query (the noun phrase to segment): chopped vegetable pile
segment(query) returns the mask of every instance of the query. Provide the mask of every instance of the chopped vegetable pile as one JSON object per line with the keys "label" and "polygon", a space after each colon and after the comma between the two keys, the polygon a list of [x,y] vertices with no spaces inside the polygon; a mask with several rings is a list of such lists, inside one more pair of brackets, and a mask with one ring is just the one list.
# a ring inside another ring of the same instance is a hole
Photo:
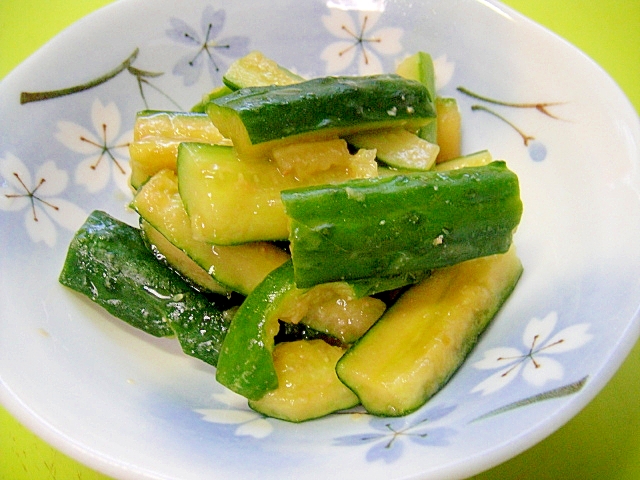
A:
{"label": "chopped vegetable pile", "polygon": [[247,398],[250,407],[268,416],[297,423],[361,405],[368,413],[384,416],[401,416],[420,408],[451,377],[517,284],[523,269],[511,241],[522,215],[518,178],[503,161],[494,161],[489,151],[460,155],[461,120],[455,99],[436,95],[432,58],[422,51],[405,59],[394,74],[303,79],[257,51],[234,62],[224,76],[224,85],[210,92],[189,112],[142,111],[137,115],[130,150],[134,196],[131,206],[139,214],[140,227],[132,227],[101,211],[93,212],[71,242],[59,281],[90,298],[115,316],[154,336],[176,336],[185,353],[215,366],[217,382]]}

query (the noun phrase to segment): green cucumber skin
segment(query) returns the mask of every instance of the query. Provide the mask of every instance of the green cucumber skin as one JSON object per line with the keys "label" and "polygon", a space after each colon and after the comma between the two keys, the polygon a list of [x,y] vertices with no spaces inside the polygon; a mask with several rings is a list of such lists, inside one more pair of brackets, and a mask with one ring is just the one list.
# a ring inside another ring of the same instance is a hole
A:
{"label": "green cucumber skin", "polygon": [[414,122],[421,119],[423,125],[436,115],[434,105],[427,88],[419,82],[406,79],[394,74],[386,74],[363,77],[321,77],[294,85],[271,87],[248,87],[212,101],[208,108],[222,108],[234,110],[239,116],[246,128],[252,143],[256,144],[300,134],[334,128],[350,127],[354,125],[383,122]]}
{"label": "green cucumber skin", "polygon": [[279,325],[277,312],[283,300],[296,289],[293,279],[293,267],[290,260],[269,274],[244,301],[233,318],[219,356],[216,374],[217,381],[231,390],[251,400],[257,400],[269,391],[278,387],[278,380],[272,356],[275,336]]}
{"label": "green cucumber skin", "polygon": [[227,86],[223,85],[214,89],[209,93],[204,95],[202,99],[197,103],[191,107],[190,112],[195,113],[199,113],[206,114],[207,105],[209,103],[217,98],[219,98],[234,91]]}
{"label": "green cucumber skin", "polygon": [[375,277],[391,277],[403,274],[415,274],[477,257],[506,252],[511,244],[513,231],[519,223],[522,213],[518,177],[501,162],[494,162],[486,166],[465,168],[449,172],[427,172],[346,182],[339,185],[328,185],[283,191],[281,196],[291,223],[290,237],[296,284],[300,288],[307,288],[319,283]]}
{"label": "green cucumber skin", "polygon": [[387,292],[411,285],[419,282],[430,275],[430,270],[415,272],[406,272],[395,275],[384,277],[376,277],[366,278],[349,281],[349,284],[353,290],[357,298],[378,294],[383,292]]}
{"label": "green cucumber skin", "polygon": [[[431,55],[425,52],[417,52],[417,61],[419,66],[418,77],[416,79],[426,86],[429,92],[430,97],[434,102],[437,95],[435,81],[435,69]],[[419,129],[418,136],[423,139],[432,143],[437,143],[437,122],[434,120]]]}
{"label": "green cucumber skin", "polygon": [[94,211],[72,239],[59,279],[60,283],[86,296],[116,317],[145,332],[158,337],[177,336],[185,353],[216,366],[218,353],[227,329],[227,323],[213,298],[197,292],[171,270],[156,259],[146,246],[138,229],[116,219],[101,211]]}

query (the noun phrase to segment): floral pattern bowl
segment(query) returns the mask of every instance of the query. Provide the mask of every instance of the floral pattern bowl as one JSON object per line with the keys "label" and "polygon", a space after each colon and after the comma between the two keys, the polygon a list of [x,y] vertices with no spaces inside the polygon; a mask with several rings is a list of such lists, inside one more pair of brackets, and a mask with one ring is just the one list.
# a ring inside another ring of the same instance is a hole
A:
{"label": "floral pattern bowl", "polygon": [[[636,113],[610,78],[573,47],[495,1],[320,0],[259,2],[195,0],[178,4],[165,0],[121,0],[77,23],[0,82],[0,283],[0,401],[19,419],[53,445],[90,466],[118,478],[180,479],[221,478],[464,478],[506,460],[553,432],[585,406],[614,374],[640,334],[640,128]],[[355,410],[296,425],[265,418],[248,409],[245,401],[216,384],[213,368],[183,355],[174,341],[143,335],[57,284],[69,240],[91,210],[99,208],[133,224],[138,220],[129,208],[128,149],[135,112],[145,109],[187,109],[218,83],[228,63],[252,50],[258,50],[304,76],[390,72],[400,59],[420,49],[434,56],[440,94],[457,98],[464,119],[464,152],[488,149],[519,175],[525,211],[515,242],[526,270],[515,292],[448,385],[417,412],[403,418],[376,418]]]}

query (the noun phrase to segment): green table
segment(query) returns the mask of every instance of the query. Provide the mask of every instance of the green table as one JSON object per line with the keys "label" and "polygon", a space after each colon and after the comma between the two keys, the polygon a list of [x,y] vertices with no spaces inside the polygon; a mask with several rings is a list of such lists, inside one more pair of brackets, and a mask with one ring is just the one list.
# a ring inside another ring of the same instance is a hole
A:
{"label": "green table", "polygon": [[[539,444],[515,458],[475,478],[483,480],[577,479],[640,480],[640,387],[640,343],[638,343],[616,375],[607,386],[583,411],[557,432]],[[580,48],[604,68],[619,84],[640,113],[640,0],[506,0],[507,4],[544,25]],[[113,0],[0,0],[0,79],[45,42],[71,23]],[[0,480],[15,480],[76,479],[95,480],[106,478],[52,448],[22,426],[0,406]]]}

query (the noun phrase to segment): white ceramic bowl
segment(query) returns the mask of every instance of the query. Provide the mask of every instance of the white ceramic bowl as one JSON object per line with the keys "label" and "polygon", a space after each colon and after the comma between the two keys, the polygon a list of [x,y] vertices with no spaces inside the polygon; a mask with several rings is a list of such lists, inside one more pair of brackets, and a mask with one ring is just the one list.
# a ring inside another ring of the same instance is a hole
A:
{"label": "white ceramic bowl", "polygon": [[[0,401],[20,420],[54,446],[94,468],[118,478],[190,479],[213,478],[454,478],[472,475],[516,455],[557,429],[588,403],[612,376],[639,336],[640,274],[640,130],[636,113],[611,79],[576,49],[500,4],[485,0],[326,0],[254,2],[222,0],[214,5],[204,1],[121,0],[75,24],[0,82]],[[234,59],[255,48],[304,76],[390,72],[401,58],[420,49],[436,58],[440,94],[457,97],[464,119],[464,152],[488,149],[520,176],[525,212],[515,240],[526,271],[516,291],[450,383],[421,410],[404,418],[388,419],[345,413],[297,425],[260,417],[215,382],[213,369],[183,355],[174,340],[158,340],[136,331],[56,283],[69,240],[91,210],[101,208],[133,224],[137,219],[126,207],[131,195],[126,186],[127,142],[137,110],[188,108],[220,80],[222,71]],[[42,100],[20,103],[21,93],[54,91],[77,86],[79,91]],[[484,98],[472,97],[457,88],[468,89]]]}

